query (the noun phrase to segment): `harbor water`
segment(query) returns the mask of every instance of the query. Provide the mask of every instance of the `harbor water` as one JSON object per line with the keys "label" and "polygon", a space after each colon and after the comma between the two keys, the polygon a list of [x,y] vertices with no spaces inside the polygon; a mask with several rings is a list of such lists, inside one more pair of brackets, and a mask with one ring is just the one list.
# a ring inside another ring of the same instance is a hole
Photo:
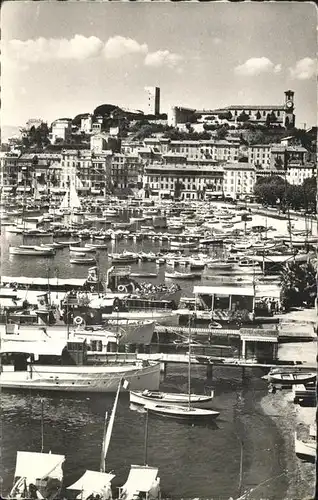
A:
{"label": "harbor water", "polygon": [[[277,478],[284,467],[282,442],[274,423],[262,413],[258,403],[266,392],[266,387],[259,375],[250,373],[243,382],[235,369],[216,368],[213,381],[207,382],[204,367],[192,367],[192,389],[196,392],[210,391],[213,387],[216,396],[208,406],[220,412],[220,416],[214,423],[194,426],[149,415],[147,450],[147,463],[159,467],[163,498],[210,498],[224,500],[238,497],[239,493],[253,488],[267,479],[272,479],[254,490],[252,499],[283,500],[287,482],[284,474]],[[64,472],[65,486],[71,485],[87,470],[99,470],[101,446],[105,411],[111,411],[114,395],[83,396],[79,397],[66,394],[48,394],[40,395],[29,392],[17,393],[1,392],[2,423],[2,495],[8,492],[12,484],[17,450],[28,451],[41,451],[41,397],[43,397],[44,415],[44,450],[66,455]],[[131,464],[143,464],[145,456],[144,436],[145,428],[145,413],[129,408],[128,393],[122,392],[119,403],[109,451],[107,458],[107,470],[117,474],[113,484],[118,487],[125,482]],[[171,391],[187,391],[187,367],[169,366],[165,379],[160,388]],[[240,473],[242,462],[241,487],[240,486]]]}
{"label": "harbor water", "polygon": [[[283,442],[273,420],[266,416],[261,409],[260,401],[267,392],[266,383],[259,377],[263,374],[246,370],[247,377],[242,381],[240,369],[217,367],[214,371],[212,380],[206,380],[206,368],[196,365],[192,369],[192,391],[201,393],[215,390],[215,397],[208,406],[220,412],[220,416],[213,425],[191,425],[149,416],[147,455],[148,464],[158,466],[163,498],[210,498],[222,500],[237,498],[245,491],[253,490],[252,496],[246,498],[277,500],[285,498],[288,480],[284,469],[285,463]],[[99,470],[100,455],[105,411],[110,411],[115,396],[105,395],[79,397],[65,394],[44,394],[44,450],[65,455],[65,486],[72,484],[88,469]],[[8,493],[12,484],[17,450],[41,451],[41,396],[32,392],[17,393],[1,392],[2,446],[1,481],[2,495]],[[129,407],[128,394],[123,392],[120,398],[107,461],[107,470],[117,474],[113,484],[118,487],[125,482],[131,464],[144,464],[144,446],[145,414]],[[14,276],[73,278],[86,278],[88,266],[70,265],[68,248],[58,249],[53,258],[40,258],[9,255],[8,247],[22,244],[22,236],[7,232],[3,226],[1,236],[1,275]],[[157,252],[170,244],[146,239],[137,243],[130,240],[108,241],[108,250],[98,250],[98,265],[102,276],[112,264],[107,254],[114,252],[129,251]],[[187,367],[169,365],[161,390],[187,392]],[[155,262],[142,262],[131,266],[133,272],[146,272],[159,273],[156,278],[139,280],[155,283],[165,283],[165,266],[158,267]],[[194,284],[211,284],[209,277],[218,272],[207,268],[202,273],[202,279],[180,282],[184,296],[192,296]],[[24,244],[50,243],[51,237],[35,238],[25,237]],[[209,251],[210,256],[220,255],[222,249],[213,246]]]}

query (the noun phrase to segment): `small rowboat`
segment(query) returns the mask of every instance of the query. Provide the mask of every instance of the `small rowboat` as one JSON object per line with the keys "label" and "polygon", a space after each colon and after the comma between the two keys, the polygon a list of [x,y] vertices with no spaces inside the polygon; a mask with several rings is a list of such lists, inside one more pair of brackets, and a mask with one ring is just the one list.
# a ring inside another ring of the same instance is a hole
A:
{"label": "small rowboat", "polygon": [[96,264],[96,259],[92,257],[80,257],[78,258],[74,258],[70,259],[70,262],[71,264],[86,265]]}
{"label": "small rowboat", "polygon": [[[135,404],[144,405],[148,404],[149,402],[158,404],[171,405],[188,405],[189,399],[189,395],[185,393],[170,393],[155,391],[143,390],[145,391],[130,391],[130,402]],[[214,396],[213,390],[210,395],[205,395],[191,394],[190,397],[191,404],[202,404],[208,402],[212,400]]]}
{"label": "small rowboat", "polygon": [[90,249],[88,248],[97,249],[107,249],[108,247],[109,246],[105,243],[88,243],[85,245],[85,249]]}
{"label": "small rowboat", "polygon": [[172,273],[165,273],[165,277],[167,278],[180,279],[200,279],[201,277],[201,275],[196,273],[185,273],[176,272]]}
{"label": "small rowboat", "polygon": [[84,253],[95,253],[96,251],[96,249],[95,248],[91,248],[84,246],[86,247],[76,246],[70,246],[69,248],[71,253],[72,252],[79,253],[77,252]]}
{"label": "small rowboat", "polygon": [[297,371],[297,372],[293,371],[289,372],[283,371],[278,371],[274,370],[269,372],[266,376],[262,377],[262,378],[271,382],[277,383],[282,385],[305,384],[315,381],[317,376],[316,372]]}

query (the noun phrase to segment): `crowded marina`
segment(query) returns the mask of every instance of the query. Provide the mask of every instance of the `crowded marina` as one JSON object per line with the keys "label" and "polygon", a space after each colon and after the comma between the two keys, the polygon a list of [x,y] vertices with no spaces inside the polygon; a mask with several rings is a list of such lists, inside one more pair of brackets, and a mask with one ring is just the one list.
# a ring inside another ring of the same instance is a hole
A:
{"label": "crowded marina", "polygon": [[[270,394],[292,390],[295,402],[313,403],[316,378],[315,364],[304,361],[297,363],[293,358],[281,360],[279,353],[284,342],[302,341],[316,345],[314,326],[307,323],[297,337],[285,319],[286,312],[281,301],[280,277],[282,269],[291,262],[306,263],[315,261],[316,233],[307,233],[305,220],[295,216],[292,230],[289,221],[273,214],[260,215],[262,209],[255,204],[243,205],[218,203],[185,205],[169,202],[152,208],[149,217],[149,203],[131,199],[127,201],[111,200],[111,218],[103,200],[94,204],[89,200],[83,200],[75,211],[51,208],[46,212],[33,206],[36,216],[23,218],[23,208],[7,214],[2,243],[8,252],[3,268],[7,272],[1,276],[1,387],[3,391],[28,391],[32,393],[117,394],[115,399],[128,392],[127,406],[144,414],[146,419],[162,418],[197,425],[213,425],[222,415],[216,391],[194,393],[191,387],[191,373],[199,365],[205,372],[205,378],[211,384],[221,368],[224,377],[231,377],[234,369],[242,381],[254,372],[267,383]],[[159,471],[144,464],[132,467],[127,482],[119,491],[119,498],[132,498],[131,484],[138,491],[146,491],[146,498],[160,498]],[[80,490],[89,496],[91,487],[111,499],[113,474],[88,470],[68,490]],[[34,485],[29,462],[26,473],[19,472],[29,460],[38,469],[39,453],[31,451],[28,456],[18,451],[14,486],[10,497],[25,496],[26,486],[31,491]],[[187,372],[188,388],[184,393],[161,390],[162,380],[176,366]],[[313,461],[313,422],[309,436],[304,440],[295,432],[295,454],[302,460]],[[60,464],[68,457],[48,454],[47,470],[55,459],[56,480],[61,480]],[[32,259],[24,275],[14,274],[13,269],[23,269],[23,259]],[[110,427],[114,425],[116,411],[113,407]],[[42,268],[38,275],[33,274],[40,264]],[[149,486],[136,486],[139,480]],[[37,496],[45,490],[36,487]],[[148,474],[152,480],[141,481]],[[27,223],[33,228],[24,230]],[[21,483],[22,474],[27,480]]]}

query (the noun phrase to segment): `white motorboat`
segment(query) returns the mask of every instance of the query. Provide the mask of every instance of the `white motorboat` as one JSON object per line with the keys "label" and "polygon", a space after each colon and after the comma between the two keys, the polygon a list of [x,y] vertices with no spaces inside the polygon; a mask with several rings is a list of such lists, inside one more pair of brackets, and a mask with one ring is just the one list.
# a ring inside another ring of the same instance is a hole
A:
{"label": "white motorboat", "polygon": [[[7,341],[1,346],[0,354],[3,358],[2,369],[0,376],[0,388],[12,390],[16,389],[77,392],[116,392],[120,380],[125,377],[133,390],[143,390],[147,388],[158,391],[160,379],[160,363],[151,364],[140,360],[133,360],[132,363],[126,362],[121,363],[114,361],[104,365],[89,365],[87,354],[88,349],[86,341],[75,336],[70,340],[27,341]],[[45,364],[48,355],[52,360],[56,359],[56,364]],[[6,364],[6,354],[10,354],[11,364]]]}
{"label": "white motorboat", "polygon": [[125,252],[121,253],[118,253],[108,254],[112,261],[112,264],[131,263],[135,263],[138,262],[139,258],[138,254],[123,251]]}
{"label": "white motorboat", "polygon": [[194,269],[201,270],[205,268],[206,264],[206,262],[202,260],[196,259],[189,259],[189,263],[190,269]]}
{"label": "white motorboat", "polygon": [[[130,402],[136,404],[143,405],[147,405],[148,403],[152,403],[168,405],[188,405],[189,401],[189,395],[186,393],[172,393],[156,391],[145,390],[143,391],[130,391]],[[211,401],[214,396],[213,390],[210,395],[206,395],[190,394],[190,401],[192,405],[197,404],[203,404]]]}
{"label": "white motorboat", "polygon": [[16,247],[10,246],[9,249],[9,253],[12,255],[35,256],[41,256],[50,257],[55,255],[55,250],[52,248],[45,248],[37,246],[19,245],[21,246]]}

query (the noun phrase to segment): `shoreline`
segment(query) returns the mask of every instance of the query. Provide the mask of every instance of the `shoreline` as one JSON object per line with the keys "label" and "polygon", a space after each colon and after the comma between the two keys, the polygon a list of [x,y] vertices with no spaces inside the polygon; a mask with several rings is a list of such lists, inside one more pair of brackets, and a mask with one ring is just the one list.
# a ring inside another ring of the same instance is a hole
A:
{"label": "shoreline", "polygon": [[272,420],[278,431],[281,437],[282,449],[278,449],[279,458],[282,463],[282,469],[287,483],[284,497],[276,496],[277,500],[309,500],[314,498],[315,492],[316,469],[315,464],[304,462],[296,457],[294,443],[294,435],[296,430],[304,432],[311,423],[315,422],[316,412],[316,408],[311,408],[301,407],[293,403],[293,396],[291,391],[280,390],[273,394],[268,394],[263,397],[260,402],[260,407],[263,413]]}

